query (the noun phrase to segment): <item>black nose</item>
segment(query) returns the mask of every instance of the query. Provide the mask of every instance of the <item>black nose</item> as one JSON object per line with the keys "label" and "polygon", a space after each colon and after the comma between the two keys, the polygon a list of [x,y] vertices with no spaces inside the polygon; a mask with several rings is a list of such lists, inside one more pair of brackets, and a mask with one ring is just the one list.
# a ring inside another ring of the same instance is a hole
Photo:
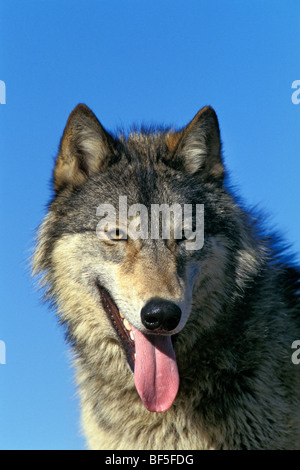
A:
{"label": "black nose", "polygon": [[158,298],[150,300],[142,309],[141,314],[141,319],[143,324],[148,330],[152,330],[171,331],[177,327],[180,321],[181,315],[181,309],[174,303],[170,301]]}

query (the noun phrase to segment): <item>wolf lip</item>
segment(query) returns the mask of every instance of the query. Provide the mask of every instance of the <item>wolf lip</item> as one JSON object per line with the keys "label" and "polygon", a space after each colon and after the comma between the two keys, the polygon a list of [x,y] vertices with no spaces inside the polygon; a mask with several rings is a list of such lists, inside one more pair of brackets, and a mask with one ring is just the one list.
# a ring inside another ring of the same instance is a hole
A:
{"label": "wolf lip", "polygon": [[132,333],[129,322],[122,316],[119,310],[108,291],[101,285],[97,284],[98,289],[100,293],[101,300],[103,307],[113,326],[117,334],[120,339],[126,354],[129,365],[133,373],[134,370],[134,361],[135,345],[134,341],[131,337]]}

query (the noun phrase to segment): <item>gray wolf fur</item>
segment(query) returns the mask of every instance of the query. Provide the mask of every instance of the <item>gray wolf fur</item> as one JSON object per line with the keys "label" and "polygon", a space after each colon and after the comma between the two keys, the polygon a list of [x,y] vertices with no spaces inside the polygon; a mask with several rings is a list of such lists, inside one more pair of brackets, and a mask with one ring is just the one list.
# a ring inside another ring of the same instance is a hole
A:
{"label": "gray wolf fur", "polygon": [[[47,298],[55,307],[72,349],[82,409],[82,425],[90,449],[300,449],[300,369],[291,360],[293,340],[300,339],[299,270],[278,248],[278,244],[262,230],[256,216],[244,209],[229,187],[222,158],[218,120],[212,107],[204,107],[184,129],[160,128],[135,128],[129,133],[112,134],[106,131],[89,108],[79,104],[70,116],[62,137],[54,171],[54,197],[38,233],[32,271],[40,277]],[[182,241],[173,239],[124,239],[118,219],[115,237],[100,241],[96,234],[98,205],[106,203],[118,206],[119,195],[127,195],[129,204],[143,203],[147,208],[152,203],[205,204],[204,245],[201,250],[187,251]],[[165,310],[171,323],[166,323]]]}

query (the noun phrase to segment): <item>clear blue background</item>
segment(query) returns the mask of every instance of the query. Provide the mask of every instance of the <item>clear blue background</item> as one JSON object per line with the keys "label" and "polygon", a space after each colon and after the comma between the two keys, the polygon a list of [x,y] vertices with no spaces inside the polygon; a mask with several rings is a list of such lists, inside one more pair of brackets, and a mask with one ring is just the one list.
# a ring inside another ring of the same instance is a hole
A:
{"label": "clear blue background", "polygon": [[216,108],[220,121],[226,163],[241,196],[251,204],[260,203],[272,216],[270,222],[278,227],[299,254],[300,105],[292,104],[292,81],[300,79],[300,0],[139,0],[72,0],[0,0],[0,79],[6,83],[6,105],[0,105],[1,272],[0,339],[6,342],[7,365],[0,365],[0,449],[84,449],[84,442],[79,430],[79,409],[68,350],[53,314],[39,300],[28,271],[28,257],[32,249],[34,230],[43,217],[50,194],[50,177],[60,137],[69,114],[78,102],[84,102],[92,108],[104,126],[110,129],[141,121],[184,126],[203,105],[210,104]]}

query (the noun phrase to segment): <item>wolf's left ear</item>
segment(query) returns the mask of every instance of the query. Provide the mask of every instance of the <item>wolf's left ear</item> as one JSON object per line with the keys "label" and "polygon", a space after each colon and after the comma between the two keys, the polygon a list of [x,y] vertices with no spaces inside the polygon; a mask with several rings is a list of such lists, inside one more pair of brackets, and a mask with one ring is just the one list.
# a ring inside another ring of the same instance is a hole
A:
{"label": "wolf's left ear", "polygon": [[206,180],[222,183],[224,176],[224,168],[221,155],[221,146],[219,126],[217,116],[213,108],[208,106],[201,109],[187,126],[182,131],[171,134],[167,137],[167,144],[170,151],[170,155],[169,164],[180,169],[184,170],[188,173],[193,174],[200,171],[205,176]]}
{"label": "wolf's left ear", "polygon": [[56,191],[68,185],[79,186],[83,184],[89,177],[97,172],[106,168],[116,157],[116,153],[114,147],[114,139],[102,126],[92,111],[85,104],[79,104],[71,113],[68,120],[61,140],[59,152],[54,171],[54,187]]}

